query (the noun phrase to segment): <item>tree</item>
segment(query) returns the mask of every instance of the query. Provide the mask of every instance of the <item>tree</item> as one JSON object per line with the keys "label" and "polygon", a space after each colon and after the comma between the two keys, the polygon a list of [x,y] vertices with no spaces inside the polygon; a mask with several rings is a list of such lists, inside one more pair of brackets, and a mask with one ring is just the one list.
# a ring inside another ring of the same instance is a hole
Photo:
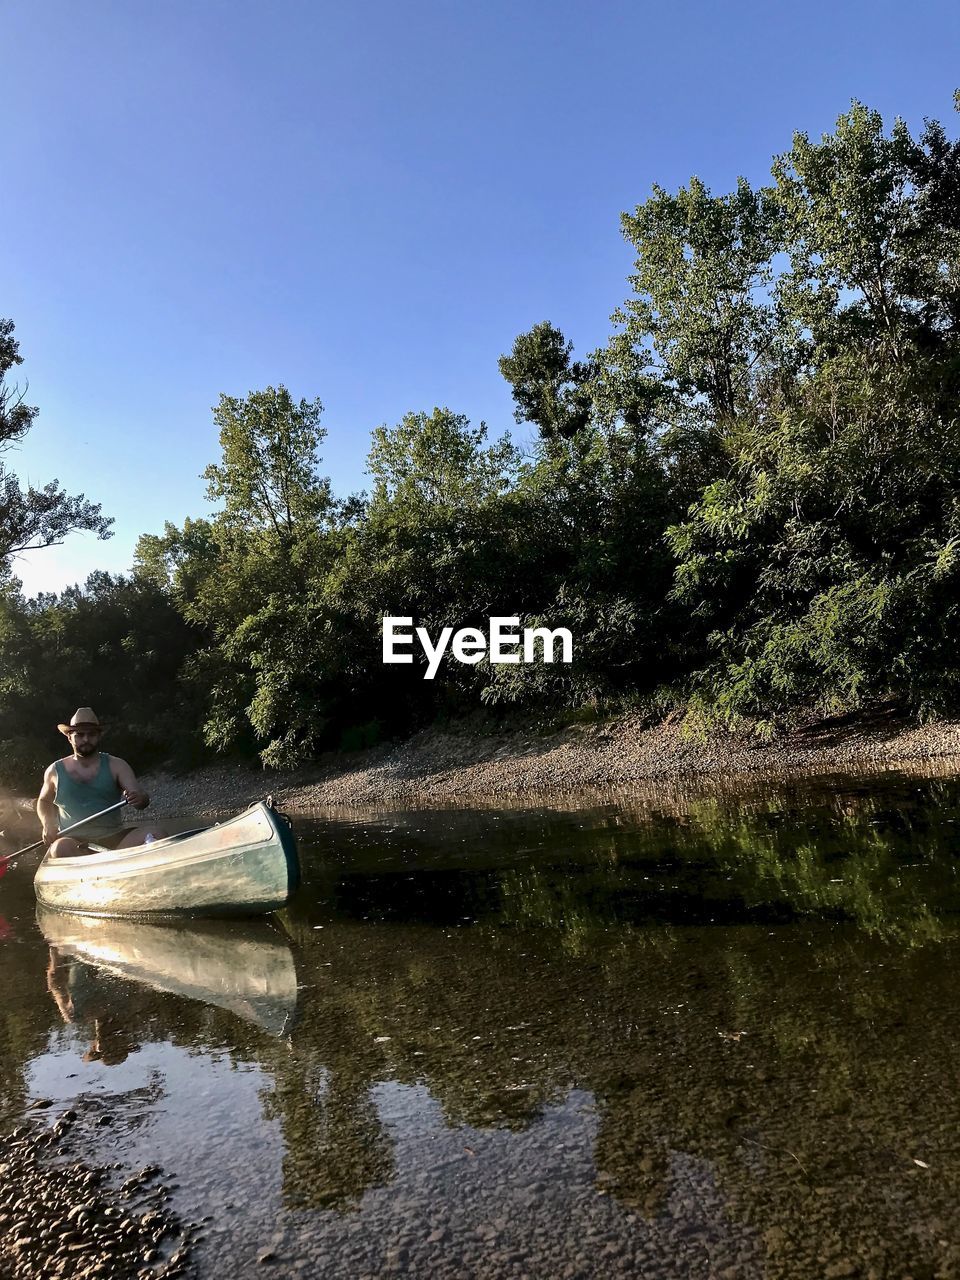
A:
{"label": "tree", "polygon": [[214,423],[219,427],[222,463],[209,465],[202,475],[208,482],[207,496],[212,500],[224,499],[223,521],[250,530],[271,530],[284,544],[289,544],[298,532],[310,527],[330,511],[330,483],[317,475],[318,450],[327,432],[318,424],[323,409],[319,400],[294,402],[285,386],[253,392],[244,400],[222,394],[214,412]]}
{"label": "tree", "polygon": [[653,196],[631,214],[622,214],[622,232],[638,253],[632,278],[635,293],[615,316],[635,347],[651,348],[663,379],[683,401],[700,403],[713,421],[742,413],[751,399],[758,374],[776,352],[777,341],[784,336],[767,294],[773,275],[772,258],[780,244],[780,212],[768,188],[756,191],[742,178],[733,194],[715,198],[696,177],[674,196],[655,186]]}
{"label": "tree", "polygon": [[[507,438],[488,444],[486,424],[473,427],[468,418],[447,408],[436,408],[431,412],[407,413],[395,427],[380,426],[373,433],[366,467],[374,483],[365,517],[358,525],[348,561],[349,577],[341,587],[369,639],[378,639],[383,615],[413,616],[432,632],[446,626],[476,625],[507,604],[517,585],[514,578],[512,493],[520,464],[520,454]],[[447,709],[468,700],[478,678],[475,668],[461,667],[425,688],[418,668],[382,668],[377,653],[370,653],[371,683],[393,691],[382,701],[403,707],[412,722],[434,708],[438,698]]]}
{"label": "tree", "polygon": [[379,427],[374,430],[366,467],[374,482],[373,505],[391,503],[424,506],[452,511],[478,505],[487,498],[507,489],[519,463],[519,453],[506,437],[491,445],[486,444],[487,429],[484,423],[474,429],[466,417],[445,408],[435,408],[432,413],[408,413],[395,428]]}
{"label": "tree", "polygon": [[896,120],[887,136],[881,115],[854,101],[849,112],[839,118],[835,132],[813,143],[805,133],[795,134],[792,149],[774,162],[775,202],[781,211],[784,239],[792,267],[778,282],[777,294],[784,308],[809,333],[809,349],[819,361],[854,343],[878,360],[904,362],[909,344],[928,347],[956,327],[960,318],[960,275],[957,268],[960,228],[960,142],[949,143],[939,122],[929,122],[916,140],[902,120]]}
{"label": "tree", "polygon": [[563,333],[548,322],[542,322],[516,338],[510,354],[501,356],[498,363],[501,374],[510,383],[516,407],[514,415],[518,424],[527,421],[536,424],[543,439],[572,437],[589,422],[591,414],[590,380],[595,371],[592,363],[571,360],[573,344],[565,339]]}
{"label": "tree", "polygon": [[120,753],[130,751],[144,768],[177,757],[182,760],[197,750],[197,708],[179,677],[185,660],[196,646],[196,637],[165,591],[143,578],[116,577],[97,571],[83,585],[26,601],[15,590],[0,590],[0,734],[0,782],[33,787],[61,741],[54,727],[67,708],[82,700],[98,708],[112,724]]}
{"label": "tree", "polygon": [[[70,532],[89,531],[104,539],[111,536],[112,520],[101,515],[101,505],[87,502],[83,495],[69,497],[54,480],[40,488],[29,486],[25,491],[0,457],[0,579],[10,578],[12,557],[24,552],[61,544]],[[34,423],[38,410],[25,402],[25,393],[7,381],[7,376],[13,367],[22,363],[12,321],[3,318],[0,322],[0,455],[23,439]]]}
{"label": "tree", "polygon": [[833,711],[885,696],[901,699],[917,711],[944,711],[960,701],[960,671],[953,638],[960,613],[960,426],[955,409],[960,359],[960,209],[960,147],[947,141],[940,125],[928,124],[918,141],[899,120],[887,136],[880,116],[856,103],[818,144],[798,133],[791,151],[774,162],[777,239],[770,246],[789,257],[789,268],[772,277],[774,258],[762,270],[771,322],[750,329],[794,336],[772,349],[765,374],[719,420],[717,466],[682,520],[666,532],[677,562],[674,593],[713,656],[696,679],[706,706],[727,722],[748,714],[769,728],[773,717],[810,704]]}
{"label": "tree", "polygon": [[221,460],[205,469],[209,498],[223,500],[222,509],[210,520],[186,520],[181,530],[168,522],[162,535],[144,535],[137,544],[137,575],[165,590],[194,630],[197,646],[187,659],[183,677],[188,688],[204,702],[204,735],[207,745],[228,752],[258,751],[265,763],[289,765],[311,753],[324,738],[340,693],[336,680],[344,665],[341,619],[326,593],[326,580],[340,552],[343,523],[356,504],[333,501],[328,480],[319,474],[319,447],[326,433],[320,426],[321,401],[294,401],[284,386],[252,392],[244,399],[222,395],[213,416],[220,429]]}

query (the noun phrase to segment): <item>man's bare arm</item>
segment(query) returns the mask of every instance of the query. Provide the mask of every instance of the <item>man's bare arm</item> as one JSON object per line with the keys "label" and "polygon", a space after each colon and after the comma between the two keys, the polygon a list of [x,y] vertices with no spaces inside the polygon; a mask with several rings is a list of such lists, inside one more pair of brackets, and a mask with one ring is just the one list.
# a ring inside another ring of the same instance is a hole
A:
{"label": "man's bare arm", "polygon": [[55,1001],[65,1022],[72,1022],[74,1015],[74,1006],[69,987],[68,967],[57,949],[51,945],[47,973],[47,981],[48,989]]}
{"label": "man's bare arm", "polygon": [[139,810],[145,809],[150,803],[149,794],[142,790],[129,764],[120,758],[111,756],[113,776],[124,796],[133,806]]}
{"label": "man's bare arm", "polygon": [[36,811],[42,825],[42,837],[44,842],[48,844],[54,840],[59,832],[59,821],[58,812],[55,804],[56,790],[56,767],[52,763],[45,772],[42,787],[36,805]]}

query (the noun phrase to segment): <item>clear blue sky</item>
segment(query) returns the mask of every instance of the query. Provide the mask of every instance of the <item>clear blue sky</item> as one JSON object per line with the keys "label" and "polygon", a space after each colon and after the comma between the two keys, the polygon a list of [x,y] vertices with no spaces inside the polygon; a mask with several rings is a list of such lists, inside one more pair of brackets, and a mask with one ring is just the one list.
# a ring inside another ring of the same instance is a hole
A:
{"label": "clear blue sky", "polygon": [[584,352],[606,341],[611,311],[626,297],[631,256],[619,233],[619,213],[646,199],[654,182],[674,189],[696,172],[717,192],[729,190],[740,173],[760,183],[797,128],[819,136],[855,97],[918,128],[932,115],[957,132],[951,94],[960,82],[960,7],[953,3],[686,3],[409,0],[338,1],[164,0],[162,4],[12,0],[3,10],[0,315],[14,319],[38,421],[22,449],[7,459],[22,478],[83,492],[116,518],[116,535],[108,544],[78,536],[17,566],[28,592],[59,588],[97,568],[126,570],[138,535],[207,511],[198,472],[219,455],[210,410],[221,391],[237,395],[278,382],[325,405],[325,467],[341,494],[361,487],[370,430],[443,403],[500,433],[512,425],[510,396],[496,365],[518,332],[549,318]]}

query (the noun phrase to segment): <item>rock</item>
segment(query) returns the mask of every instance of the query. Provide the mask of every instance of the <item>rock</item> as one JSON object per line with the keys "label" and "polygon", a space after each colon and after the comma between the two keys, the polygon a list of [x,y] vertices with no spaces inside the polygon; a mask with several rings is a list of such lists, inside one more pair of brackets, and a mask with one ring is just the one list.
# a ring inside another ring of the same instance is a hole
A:
{"label": "rock", "polygon": [[[0,1275],[27,1279],[41,1275],[75,1280],[142,1276],[141,1265],[153,1249],[153,1236],[172,1235],[177,1239],[177,1250],[163,1274],[168,1277],[183,1271],[189,1259],[188,1234],[174,1213],[156,1213],[156,1223],[144,1223],[144,1219],[121,1208],[121,1191],[113,1189],[105,1170],[77,1162],[72,1164],[54,1163],[43,1152],[57,1132],[77,1121],[65,1112],[50,1129],[34,1131],[21,1128],[19,1139],[0,1136]],[[98,1120],[88,1119],[85,1123],[94,1127]]]}

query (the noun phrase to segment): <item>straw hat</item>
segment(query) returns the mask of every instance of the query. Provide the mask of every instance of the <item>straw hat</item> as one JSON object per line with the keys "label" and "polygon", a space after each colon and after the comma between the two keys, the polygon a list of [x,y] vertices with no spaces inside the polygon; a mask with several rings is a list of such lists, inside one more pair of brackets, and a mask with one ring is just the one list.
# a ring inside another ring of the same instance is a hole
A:
{"label": "straw hat", "polygon": [[76,729],[91,729],[102,731],[106,726],[100,722],[93,710],[89,707],[80,707],[72,716],[69,724],[58,723],[58,730],[69,738]]}

